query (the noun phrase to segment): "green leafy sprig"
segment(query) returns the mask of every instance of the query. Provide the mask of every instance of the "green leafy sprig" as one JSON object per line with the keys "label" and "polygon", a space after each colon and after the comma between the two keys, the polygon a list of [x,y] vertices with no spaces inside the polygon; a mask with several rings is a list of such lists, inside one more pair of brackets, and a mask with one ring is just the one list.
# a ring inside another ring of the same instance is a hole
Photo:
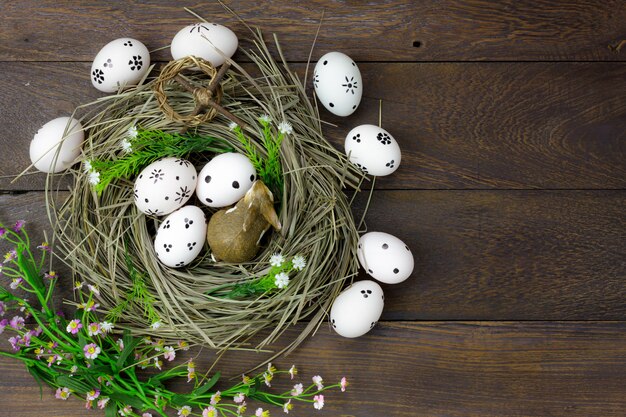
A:
{"label": "green leafy sprig", "polygon": [[[30,247],[30,242],[22,220],[9,230],[0,223],[0,238],[16,246],[5,255],[0,267],[0,276],[11,278],[10,289],[20,289],[36,299],[33,303],[0,285],[0,316],[14,317],[0,320],[0,335],[6,331],[14,334],[9,340],[13,350],[9,352],[0,351],[0,355],[22,361],[43,390],[44,384],[56,389],[55,396],[62,401],[74,396],[83,400],[87,409],[97,408],[104,409],[105,417],[133,416],[138,417],[169,416],[172,409],[180,416],[222,417],[229,416],[269,416],[269,411],[262,408],[247,412],[247,401],[251,399],[282,408],[285,413],[291,411],[297,402],[308,404],[319,410],[324,406],[324,391],[335,388],[346,389],[347,382],[344,377],[337,383],[326,386],[319,375],[314,376],[307,387],[297,382],[290,391],[278,393],[268,391],[276,375],[287,374],[293,379],[298,373],[294,365],[288,370],[278,370],[270,363],[265,371],[252,377],[245,376],[229,388],[219,391],[213,389],[220,378],[219,372],[209,378],[197,374],[192,360],[165,370],[164,363],[174,361],[179,350],[189,350],[189,344],[183,341],[174,346],[167,346],[163,340],[150,337],[136,338],[128,331],[116,335],[113,322],[98,320],[100,290],[91,285],[81,283],[75,286],[79,301],[73,318],[67,318],[60,312],[54,312],[52,299],[59,277],[54,271],[42,272],[47,253],[52,249],[45,243],[39,246],[39,261]],[[166,384],[174,378],[183,378],[194,385],[190,392],[182,394],[169,390]],[[275,255],[274,266],[282,271],[304,267],[303,258],[285,262],[280,255]],[[150,367],[158,371],[150,376],[140,376],[136,370]]]}
{"label": "green leafy sprig", "polygon": [[233,152],[233,148],[226,140],[210,137],[185,134],[169,133],[159,130],[146,130],[139,128],[131,128],[127,139],[122,140],[121,148],[123,152],[122,156],[105,160],[94,159],[85,162],[86,170],[98,194],[102,193],[112,181],[123,178],[129,179],[139,174],[141,170],[151,163],[165,157],[186,158],[193,154],[203,152],[218,153]]}
{"label": "green leafy sprig", "polygon": [[280,123],[275,130],[268,115],[264,115],[258,118],[259,123],[262,129],[262,144],[265,149],[267,156],[265,157],[261,156],[250,139],[245,136],[240,126],[232,124],[231,127],[245,151],[247,156],[253,165],[260,178],[277,197],[282,196],[284,185],[283,173],[280,154],[281,144],[286,135],[293,133],[293,128],[289,123],[285,122]]}
{"label": "green leafy sprig", "polygon": [[241,283],[235,285],[235,287],[226,293],[225,297],[233,299],[237,299],[264,294],[270,291],[283,289],[288,286],[290,279],[289,273],[298,272],[305,268],[306,264],[306,260],[303,256],[299,255],[294,256],[291,260],[288,260],[282,255],[278,253],[271,256],[270,261],[270,268],[266,275],[262,277],[254,279]]}

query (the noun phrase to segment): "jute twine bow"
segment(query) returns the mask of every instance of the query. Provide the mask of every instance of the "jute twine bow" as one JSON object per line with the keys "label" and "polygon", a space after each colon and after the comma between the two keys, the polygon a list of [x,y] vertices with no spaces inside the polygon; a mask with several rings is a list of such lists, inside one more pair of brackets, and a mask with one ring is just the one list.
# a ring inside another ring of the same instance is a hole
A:
{"label": "jute twine bow", "polygon": [[[243,128],[247,124],[220,105],[223,93],[220,82],[230,67],[230,63],[224,63],[218,71],[206,60],[192,56],[188,56],[177,60],[169,62],[162,70],[154,85],[155,95],[159,106],[169,120],[179,122],[185,125],[181,133],[185,132],[188,127],[196,126],[211,120],[219,113]],[[190,114],[182,115],[174,110],[169,103],[165,91],[165,87],[171,80],[175,80],[186,90],[192,93],[196,106]],[[210,77],[209,87],[198,87],[193,85],[181,75],[183,70],[199,69]]]}

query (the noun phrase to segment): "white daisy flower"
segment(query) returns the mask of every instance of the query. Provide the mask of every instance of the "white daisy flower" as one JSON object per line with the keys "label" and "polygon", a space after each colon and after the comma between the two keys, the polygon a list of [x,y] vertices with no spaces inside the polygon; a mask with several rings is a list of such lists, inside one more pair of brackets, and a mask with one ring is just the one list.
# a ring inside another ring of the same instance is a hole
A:
{"label": "white daisy flower", "polygon": [[285,121],[282,121],[278,126],[278,130],[283,134],[292,134],[293,132],[293,128],[291,124]]}
{"label": "white daisy flower", "polygon": [[132,152],[132,145],[130,141],[126,138],[121,141],[121,146],[124,151],[124,152],[128,153]]}
{"label": "white daisy flower", "polygon": [[289,283],[289,277],[286,273],[282,272],[275,275],[275,284],[277,288],[282,289],[286,287]]}
{"label": "white daisy flower", "polygon": [[88,176],[89,183],[93,185],[97,185],[100,181],[100,173],[96,171],[93,171],[89,173],[89,178]]}
{"label": "white daisy flower", "polygon": [[304,257],[300,255],[297,255],[293,257],[292,262],[293,269],[297,271],[300,271],[306,267],[306,261]]}
{"label": "white daisy flower", "polygon": [[282,254],[278,253],[276,253],[271,256],[270,261],[271,266],[277,267],[281,267],[283,264],[285,260]]}
{"label": "white daisy flower", "polygon": [[134,125],[127,130],[127,132],[128,136],[132,138],[136,138],[138,134],[138,130],[136,126]]}

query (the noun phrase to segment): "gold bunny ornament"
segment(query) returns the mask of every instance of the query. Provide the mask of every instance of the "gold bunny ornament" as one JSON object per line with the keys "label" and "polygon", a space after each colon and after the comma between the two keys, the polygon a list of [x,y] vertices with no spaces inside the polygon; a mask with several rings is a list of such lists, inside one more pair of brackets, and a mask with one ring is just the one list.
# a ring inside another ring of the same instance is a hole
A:
{"label": "gold bunny ornament", "polygon": [[242,199],[238,201],[234,207],[221,210],[212,215],[207,228],[207,240],[215,260],[233,263],[240,263],[248,261],[254,258],[260,248],[259,244],[262,237],[271,226],[278,232],[282,227],[275,210],[273,194],[262,181],[256,180]]}

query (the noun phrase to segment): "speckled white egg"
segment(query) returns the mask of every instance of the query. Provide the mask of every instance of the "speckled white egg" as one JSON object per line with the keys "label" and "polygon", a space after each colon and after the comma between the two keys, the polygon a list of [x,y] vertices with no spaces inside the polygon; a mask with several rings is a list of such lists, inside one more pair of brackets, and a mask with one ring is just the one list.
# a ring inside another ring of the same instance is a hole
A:
{"label": "speckled white egg", "polygon": [[30,144],[30,158],[35,168],[42,172],[51,173],[56,173],[69,168],[80,154],[82,144],[84,140],[84,132],[81,123],[77,120],[70,117],[59,117],[48,122],[41,127],[35,135]]}
{"label": "speckled white egg", "polygon": [[216,156],[203,167],[198,176],[196,193],[200,201],[207,206],[216,208],[228,206],[234,204],[243,197],[245,193],[249,190],[256,178],[256,172],[252,164],[246,156],[238,153],[225,153]]}
{"label": "speckled white egg", "polygon": [[400,164],[401,160],[401,152],[397,142],[386,130],[374,125],[368,124],[364,124],[356,127],[349,132],[345,140],[345,151],[351,162],[361,169],[364,173],[376,176],[386,176],[396,171]]}
{"label": "speckled white egg", "polygon": [[190,55],[205,59],[210,62],[214,67],[218,67],[224,63],[226,58],[231,58],[236,51],[238,46],[238,39],[234,32],[224,26],[214,23],[198,23],[186,27],[180,30],[174,37],[171,43],[171,51],[172,57],[176,60]]}
{"label": "speckled white egg", "polygon": [[206,219],[203,211],[199,208],[195,206],[190,205],[181,208],[168,215],[161,224],[158,229],[155,237],[154,246],[157,257],[163,264],[170,267],[177,268],[187,265],[193,261],[200,253],[205,243],[207,226]]}
{"label": "speckled white egg", "polygon": [[99,51],[94,60],[91,67],[91,80],[94,87],[100,91],[108,93],[117,92],[119,88],[136,85],[144,76],[147,72],[150,66],[150,57],[149,52],[145,45],[136,39],[128,38],[122,38],[111,41],[107,44]]}
{"label": "speckled white egg", "polygon": [[363,88],[361,74],[355,62],[348,56],[340,52],[329,52],[320,58],[314,69],[313,82],[317,97],[324,107],[332,113],[339,116],[347,116],[353,113],[357,108],[361,100]]}
{"label": "speckled white egg", "polygon": [[332,306],[330,316],[330,321],[333,328],[338,334],[344,337],[351,338],[359,337],[365,334],[375,326],[379,319],[382,313],[384,305],[384,295],[381,287],[376,282],[368,280],[356,282],[342,292],[335,300]]}
{"label": "speckled white egg", "polygon": [[160,216],[168,214],[181,207],[189,200],[195,190],[197,179],[197,174],[193,165],[187,160],[170,157],[161,159],[149,165],[143,169],[137,178],[134,187],[135,204],[140,211],[146,214]]}
{"label": "speckled white egg", "polygon": [[389,284],[396,284],[405,280],[412,274],[414,267],[414,258],[410,249],[402,240],[390,234],[382,232],[368,232],[360,237],[358,244],[357,254],[360,264],[370,276],[381,282]]}

